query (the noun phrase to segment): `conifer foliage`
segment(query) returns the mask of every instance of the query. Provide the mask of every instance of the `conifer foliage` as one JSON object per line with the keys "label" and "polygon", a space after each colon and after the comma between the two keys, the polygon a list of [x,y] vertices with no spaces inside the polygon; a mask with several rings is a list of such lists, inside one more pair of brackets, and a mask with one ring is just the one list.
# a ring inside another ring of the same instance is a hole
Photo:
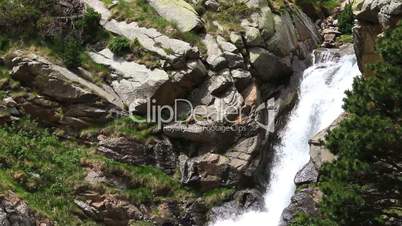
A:
{"label": "conifer foliage", "polygon": [[402,98],[402,63],[401,59],[402,47],[401,41],[402,33],[402,23],[394,29],[386,32],[383,38],[378,41],[377,50],[384,58],[384,62],[371,67],[376,74],[368,77],[363,76],[355,80],[352,90],[347,92],[344,108],[349,114],[348,118],[328,135],[326,145],[330,151],[339,156],[335,162],[324,165],[321,169],[321,174],[319,186],[324,195],[320,205],[320,217],[314,217],[299,215],[292,225],[346,225],[360,226],[379,225],[402,225],[402,198],[401,194],[402,178],[402,114],[401,110]]}

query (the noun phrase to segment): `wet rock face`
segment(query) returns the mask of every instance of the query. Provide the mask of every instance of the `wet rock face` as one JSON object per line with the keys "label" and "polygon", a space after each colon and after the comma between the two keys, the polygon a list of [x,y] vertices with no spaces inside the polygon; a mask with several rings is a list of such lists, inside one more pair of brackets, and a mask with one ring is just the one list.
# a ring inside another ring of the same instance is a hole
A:
{"label": "wet rock face", "polygon": [[282,221],[281,226],[284,226],[289,224],[296,214],[300,212],[308,214],[312,216],[318,214],[318,203],[320,195],[320,191],[318,189],[310,188],[307,188],[296,191],[291,200],[291,204],[286,208],[282,214],[282,218],[283,222]]}
{"label": "wet rock face", "polygon": [[294,181],[296,185],[300,185],[305,184],[314,183],[318,181],[318,169],[317,169],[312,161],[308,161],[310,162],[304,166],[296,175]]}
{"label": "wet rock face", "polygon": [[211,222],[213,222],[219,219],[223,219],[239,215],[245,211],[252,210],[256,211],[264,209],[264,201],[262,193],[255,189],[245,189],[247,190],[242,190],[235,193],[233,197],[233,200],[225,203],[220,206],[212,208],[209,212],[208,217]]}
{"label": "wet rock face", "polygon": [[329,127],[316,134],[309,142],[311,159],[296,175],[294,181],[297,187],[295,194],[292,197],[290,205],[282,212],[282,221],[281,226],[289,225],[296,215],[297,213],[301,212],[313,216],[319,214],[318,203],[320,202],[322,194],[317,185],[319,181],[319,170],[323,163],[335,161],[336,157],[327,149],[326,149],[324,144],[326,135],[340,123],[347,115],[343,114],[336,119]]}

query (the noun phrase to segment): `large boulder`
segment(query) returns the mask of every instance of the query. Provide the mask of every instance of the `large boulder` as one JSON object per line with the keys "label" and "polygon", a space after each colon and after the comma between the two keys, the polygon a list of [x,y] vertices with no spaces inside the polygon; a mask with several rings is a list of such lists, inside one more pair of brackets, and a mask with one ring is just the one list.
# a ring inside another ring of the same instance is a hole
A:
{"label": "large boulder", "polygon": [[250,62],[255,70],[256,72],[256,76],[263,81],[271,81],[275,79],[285,79],[291,75],[292,71],[287,65],[282,62],[280,58],[275,55],[271,53],[265,49],[257,47],[249,49],[250,55]]}
{"label": "large boulder", "polygon": [[213,70],[217,71],[221,70],[225,68],[229,68],[231,69],[244,67],[245,65],[242,55],[237,52],[239,51],[235,45],[231,43],[226,41],[222,36],[215,37],[209,34],[208,34],[203,38],[203,42],[207,49],[207,54],[208,56],[206,60]]}
{"label": "large boulder", "polygon": [[109,158],[123,162],[134,164],[142,165],[151,163],[153,159],[151,154],[148,148],[143,144],[133,139],[125,137],[106,137],[101,135],[97,137],[99,141],[97,151],[104,154]]}
{"label": "large boulder", "polygon": [[181,168],[180,166],[181,176],[182,174],[181,182],[184,184],[197,186],[200,190],[209,190],[218,187],[222,186],[226,186],[235,184],[236,179],[236,175],[231,175],[231,171],[228,158],[224,156],[217,154],[209,153],[196,157],[192,158],[187,158],[184,156],[179,157]]}
{"label": "large boulder", "polygon": [[152,70],[143,65],[126,61],[117,57],[108,49],[105,49],[99,52],[91,52],[89,53],[92,59],[97,63],[109,66],[114,71],[115,77],[112,82],[112,86],[115,91],[129,108],[129,112],[134,112],[145,113],[146,109],[147,101],[151,99],[155,99],[157,104],[172,104],[176,98],[182,96],[189,91],[195,86],[202,82],[207,73],[203,63],[197,60],[187,63],[187,68],[180,71],[174,71],[169,75],[166,71],[159,69]]}
{"label": "large boulder", "polygon": [[402,18],[402,2],[398,0],[362,0],[364,1],[359,1],[354,4],[354,13],[357,19],[357,23],[353,29],[353,34],[354,46],[360,71],[364,74],[370,75],[372,73],[367,66],[368,65],[382,61],[381,56],[376,52],[375,47],[378,36],[384,31],[396,25],[398,21]]}
{"label": "large boulder", "polygon": [[149,3],[158,13],[160,15],[169,21],[173,23],[177,24],[178,28],[183,32],[187,32],[193,30],[202,26],[202,22],[194,8],[190,4],[183,0],[149,0]]}
{"label": "large boulder", "polygon": [[[162,34],[153,28],[140,27],[136,22],[127,23],[126,21],[118,21],[111,18],[112,14],[102,1],[98,0],[84,0],[84,2],[101,14],[102,17],[101,24],[105,29],[111,32],[125,37],[131,40],[136,40],[147,50],[157,54],[164,59],[168,60],[175,65],[182,65],[188,58],[193,59],[197,58],[199,54],[197,48],[193,47],[188,43],[181,40],[170,38],[167,36]],[[183,16],[183,14],[178,14],[179,16]]]}
{"label": "large boulder", "polygon": [[[20,51],[17,51],[7,56],[7,65],[11,70],[11,74],[12,78],[20,82],[22,86],[20,89],[23,94],[15,98],[16,106],[23,113],[31,115],[34,118],[45,123],[60,126],[72,128],[81,128],[86,127],[94,123],[105,122],[114,114],[118,113],[124,110],[125,106],[119,97],[105,84],[96,84],[81,77],[77,74],[51,62],[44,58],[37,55]],[[29,93],[24,89],[30,89]]]}

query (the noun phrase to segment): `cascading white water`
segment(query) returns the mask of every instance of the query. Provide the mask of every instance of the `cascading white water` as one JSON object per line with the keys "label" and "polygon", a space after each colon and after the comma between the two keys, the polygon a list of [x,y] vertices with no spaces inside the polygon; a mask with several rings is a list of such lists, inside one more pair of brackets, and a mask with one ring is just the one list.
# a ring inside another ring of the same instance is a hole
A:
{"label": "cascading white water", "polygon": [[245,213],[239,216],[231,216],[230,219],[221,219],[214,223],[214,226],[276,226],[280,224],[282,211],[290,204],[291,197],[294,193],[295,189],[294,178],[296,174],[309,160],[309,149],[308,140],[319,131],[329,126],[342,112],[342,106],[345,91],[351,87],[354,77],[360,74],[354,55],[344,56],[334,63],[335,58],[323,55],[310,67],[305,70],[303,76],[299,92],[299,101],[297,105],[291,113],[287,124],[280,134],[281,140],[280,144],[273,149],[276,151],[271,171],[268,190],[264,197],[265,201],[266,210],[259,212],[253,211]]}

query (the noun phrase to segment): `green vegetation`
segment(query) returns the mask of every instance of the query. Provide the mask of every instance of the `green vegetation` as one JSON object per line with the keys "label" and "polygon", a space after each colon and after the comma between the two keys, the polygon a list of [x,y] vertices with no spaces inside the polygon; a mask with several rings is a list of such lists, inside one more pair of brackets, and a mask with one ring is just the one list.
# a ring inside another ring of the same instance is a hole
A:
{"label": "green vegetation", "polygon": [[145,122],[141,123],[139,122],[146,121],[138,116],[135,116],[135,118],[129,117],[123,117],[116,119],[105,126],[101,126],[87,129],[81,132],[81,136],[93,136],[98,134],[102,134],[116,137],[121,136],[125,136],[137,139],[137,140],[144,141],[152,136],[152,132],[154,128],[154,126],[150,124]]}
{"label": "green vegetation", "polygon": [[81,148],[67,142],[59,142],[56,137],[50,135],[48,131],[38,129],[38,125],[26,119],[17,124],[0,128],[0,160],[2,167],[0,170],[1,186],[1,191],[13,190],[30,204],[34,208],[40,212],[54,219],[57,219],[60,224],[74,223],[79,222],[77,218],[71,215],[74,205],[72,201],[74,183],[83,179],[83,169],[79,166],[80,158],[87,157],[86,152]]}
{"label": "green vegetation", "polygon": [[[154,28],[162,32],[166,31],[166,29],[172,28],[172,25],[166,20],[162,17],[160,17],[156,11],[150,6],[146,0],[119,0],[117,4],[112,8],[113,17],[117,20],[125,20],[128,22],[135,22],[144,27]],[[111,0],[103,0],[104,3],[108,5],[111,4]]]}
{"label": "green vegetation", "polygon": [[342,34],[341,36],[337,37],[337,41],[339,42],[346,43],[353,43],[353,36],[350,34]]}
{"label": "green vegetation", "polygon": [[[150,166],[135,166],[116,162],[98,155],[90,148],[81,146],[71,142],[61,141],[47,130],[43,129],[36,123],[28,119],[23,119],[17,123],[0,127],[0,194],[11,190],[27,202],[29,206],[44,216],[56,221],[60,225],[81,225],[85,223],[74,214],[80,211],[72,201],[77,198],[77,189],[87,189],[96,191],[102,194],[113,194],[136,204],[146,204],[150,207],[157,206],[160,201],[167,200],[180,200],[195,196],[195,194],[181,187],[180,183],[157,169]],[[108,182],[95,185],[85,182],[86,170],[90,165],[96,165],[108,179],[118,178],[119,183],[125,184],[124,189],[112,182]]]}
{"label": "green vegetation", "polygon": [[243,28],[240,26],[241,19],[250,17],[249,16],[253,13],[259,9],[253,8],[249,8],[245,2],[237,1],[220,1],[220,7],[219,12],[211,12],[209,11],[205,13],[204,17],[207,22],[206,24],[206,28],[208,32],[213,32],[217,30],[216,26],[211,22],[216,21],[222,25],[227,32],[234,31],[239,31]]}
{"label": "green vegetation", "polygon": [[131,48],[130,42],[127,38],[118,36],[120,37],[115,37],[112,39],[110,41],[108,45],[109,49],[115,54],[119,56],[122,56],[130,52]]}
{"label": "green vegetation", "polygon": [[354,22],[354,17],[353,12],[352,3],[347,3],[349,4],[346,4],[343,10],[339,15],[338,18],[337,16],[340,32],[342,32],[344,34],[350,34],[352,33],[352,29]]}
{"label": "green vegetation", "polygon": [[83,15],[79,15],[80,12],[76,12],[78,16],[67,17],[64,19],[70,22],[63,23],[57,20],[62,14],[57,6],[57,0],[32,1],[28,0],[18,0],[12,1],[0,0],[0,30],[8,30],[7,34],[3,34],[0,38],[0,51],[6,51],[11,48],[12,49],[16,47],[27,49],[33,47],[41,52],[45,52],[46,56],[50,55],[61,60],[68,68],[75,68],[82,65],[81,57],[80,56],[84,51],[87,44],[96,42],[107,37],[107,33],[99,26],[100,15],[93,10],[89,8]]}
{"label": "green vegetation", "polygon": [[235,189],[233,188],[229,188],[223,187],[221,188],[217,188],[207,192],[203,195],[203,198],[205,202],[208,207],[212,207],[220,204],[227,200],[232,196],[235,191]]}
{"label": "green vegetation", "polygon": [[363,226],[370,225],[398,225],[397,220],[402,218],[402,206],[400,192],[402,180],[402,160],[401,156],[402,144],[402,111],[401,107],[402,99],[402,62],[401,58],[402,48],[401,42],[402,32],[402,24],[399,24],[396,28],[390,31],[386,31],[384,37],[378,41],[377,49],[384,59],[384,62],[372,66],[375,75],[358,78],[354,81],[353,90],[347,92],[344,108],[349,114],[348,118],[341,122],[339,126],[332,131],[327,138],[326,145],[330,151],[337,155],[337,161],[322,166],[319,186],[324,195],[320,205],[320,216],[316,217],[307,216],[300,214],[296,219],[293,225],[318,225],[322,226],[331,225],[359,225]]}
{"label": "green vegetation", "polygon": [[[127,60],[134,60],[139,63],[144,65],[151,69],[159,68],[163,65],[160,64],[160,57],[155,53],[148,50],[143,47],[137,39],[135,39],[132,41],[124,37],[119,36],[111,39],[109,42],[108,46],[111,51],[118,56],[124,57],[130,54],[130,58]],[[167,48],[166,52],[170,54],[172,50],[168,49]]]}

